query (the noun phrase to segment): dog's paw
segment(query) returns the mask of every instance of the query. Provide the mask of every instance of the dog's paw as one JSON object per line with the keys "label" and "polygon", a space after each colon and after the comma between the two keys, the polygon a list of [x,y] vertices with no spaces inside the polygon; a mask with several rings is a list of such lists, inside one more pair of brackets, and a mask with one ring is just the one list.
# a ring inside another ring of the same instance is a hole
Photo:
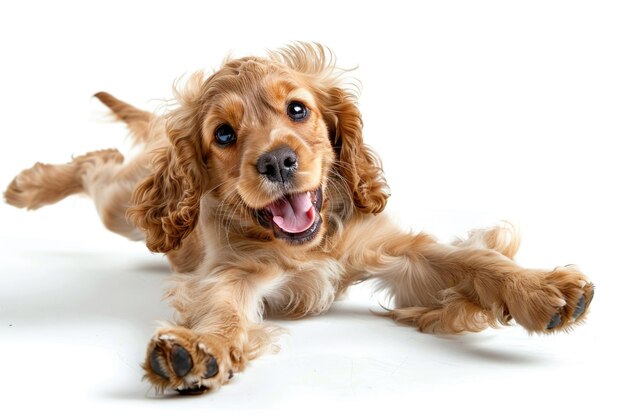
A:
{"label": "dog's paw", "polygon": [[556,268],[556,269],[543,275],[542,279],[536,281],[523,279],[513,283],[515,290],[512,297],[507,304],[511,314],[515,320],[529,331],[537,333],[550,333],[569,330],[573,325],[582,323],[587,315],[589,306],[594,296],[594,286],[582,273],[572,266]]}
{"label": "dog's paw", "polygon": [[594,296],[595,289],[593,284],[579,271],[572,267],[556,268],[555,270],[546,275],[546,281],[551,285],[557,288],[563,297],[564,302],[551,317],[545,328],[546,332],[562,330],[566,330],[574,324],[583,322],[587,314],[589,306]]}
{"label": "dog's paw", "polygon": [[210,390],[214,390],[226,383],[233,375],[229,351],[224,339],[218,336],[199,334],[185,328],[178,327],[158,330],[148,345],[147,356],[144,364],[145,376],[160,393],[170,389],[175,389],[181,394],[187,395],[200,394]]}

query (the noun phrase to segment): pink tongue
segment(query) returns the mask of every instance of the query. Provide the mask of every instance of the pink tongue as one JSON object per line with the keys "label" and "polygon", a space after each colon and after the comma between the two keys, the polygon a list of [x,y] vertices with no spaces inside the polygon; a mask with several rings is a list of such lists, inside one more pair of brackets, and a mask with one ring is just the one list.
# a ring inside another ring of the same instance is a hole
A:
{"label": "pink tongue", "polygon": [[314,221],[315,215],[315,209],[311,201],[309,192],[287,196],[280,200],[273,203],[268,207],[272,213],[274,223],[284,231],[290,233],[300,233],[310,228]]}

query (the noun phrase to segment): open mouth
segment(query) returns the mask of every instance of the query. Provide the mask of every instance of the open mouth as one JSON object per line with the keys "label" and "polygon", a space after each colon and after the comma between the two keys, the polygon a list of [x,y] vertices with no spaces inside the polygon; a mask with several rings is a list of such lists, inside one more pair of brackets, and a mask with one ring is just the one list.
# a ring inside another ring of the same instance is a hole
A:
{"label": "open mouth", "polygon": [[264,208],[257,211],[259,221],[263,226],[272,228],[275,236],[295,244],[304,243],[314,238],[319,230],[322,220],[319,213],[322,203],[322,195],[321,188],[316,189],[318,190],[299,193],[287,194],[271,203]]}

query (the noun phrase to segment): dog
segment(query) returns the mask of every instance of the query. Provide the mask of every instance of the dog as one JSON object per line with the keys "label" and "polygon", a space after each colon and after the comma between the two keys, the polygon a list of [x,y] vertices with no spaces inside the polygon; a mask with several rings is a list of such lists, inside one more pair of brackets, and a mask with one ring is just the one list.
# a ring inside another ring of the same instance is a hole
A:
{"label": "dog", "polygon": [[532,333],[551,333],[567,330],[584,321],[595,290],[593,284],[572,265],[549,270],[523,268],[512,261],[520,242],[516,229],[507,224],[471,231],[466,239],[444,244],[424,233],[406,233],[390,221],[384,211],[390,193],[379,158],[362,140],[362,118],[356,103],[356,95],[345,87],[344,73],[336,67],[333,53],[319,44],[295,43],[261,57],[228,58],[214,74],[194,73],[175,93],[178,106],[161,114],[140,110],[102,91],[95,95],[121,121],[126,123],[140,153],[128,162],[116,148],[90,152],[62,165],[38,163],[16,176],[4,194],[8,204],[32,210],[81,192],[92,197],[105,227],[132,240],[144,240],[151,251],[166,254],[173,270],[172,285],[166,294],[176,312],[175,323],[158,329],[148,344],[144,367],[146,379],[159,391],[175,389],[182,394],[196,394],[220,388],[253,359],[274,346],[281,329],[262,320],[268,315],[295,318],[324,313],[350,285],[376,278],[377,289],[389,293],[394,305],[384,315],[424,332],[449,334],[478,331],[514,321]]}

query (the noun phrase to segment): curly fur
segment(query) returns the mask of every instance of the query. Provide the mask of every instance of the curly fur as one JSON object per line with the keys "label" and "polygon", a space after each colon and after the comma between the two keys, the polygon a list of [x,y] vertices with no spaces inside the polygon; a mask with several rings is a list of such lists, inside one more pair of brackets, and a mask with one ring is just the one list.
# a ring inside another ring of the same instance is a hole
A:
{"label": "curly fur", "polygon": [[[95,95],[128,125],[142,153],[128,162],[115,150],[92,152],[63,165],[38,164],[16,176],[4,194],[8,204],[34,209],[79,192],[90,194],[106,227],[131,239],[144,239],[150,251],[166,253],[175,272],[167,296],[177,313],[174,323],[162,327],[149,342],[145,364],[146,378],[157,388],[219,388],[264,350],[275,345],[278,329],[262,321],[268,314],[296,318],[323,312],[352,284],[376,278],[379,290],[387,293],[391,307],[386,315],[429,333],[459,333],[516,321],[531,332],[548,333],[569,329],[584,320],[594,287],[574,266],[551,270],[525,269],[512,260],[519,246],[519,233],[508,224],[470,232],[468,237],[446,245],[425,234],[406,233],[392,223],[384,213],[389,191],[378,156],[362,141],[362,121],[354,93],[346,89],[345,72],[336,68],[334,55],[318,44],[296,43],[262,57],[228,58],[219,70],[209,76],[199,71],[191,76],[183,87],[175,91],[177,107],[162,116],[139,110],[105,92]],[[263,221],[263,212],[288,191],[264,178],[256,166],[261,154],[287,146],[297,155],[298,166],[289,192],[320,196],[319,227],[305,240],[297,242],[277,232],[277,226]],[[300,123],[288,118],[284,112],[290,99],[304,102],[309,110],[308,118]],[[237,142],[229,147],[216,144],[213,132],[226,122],[237,132]],[[185,375],[179,373],[171,357],[182,347],[194,364]],[[206,363],[217,360],[216,375],[205,376]]]}

